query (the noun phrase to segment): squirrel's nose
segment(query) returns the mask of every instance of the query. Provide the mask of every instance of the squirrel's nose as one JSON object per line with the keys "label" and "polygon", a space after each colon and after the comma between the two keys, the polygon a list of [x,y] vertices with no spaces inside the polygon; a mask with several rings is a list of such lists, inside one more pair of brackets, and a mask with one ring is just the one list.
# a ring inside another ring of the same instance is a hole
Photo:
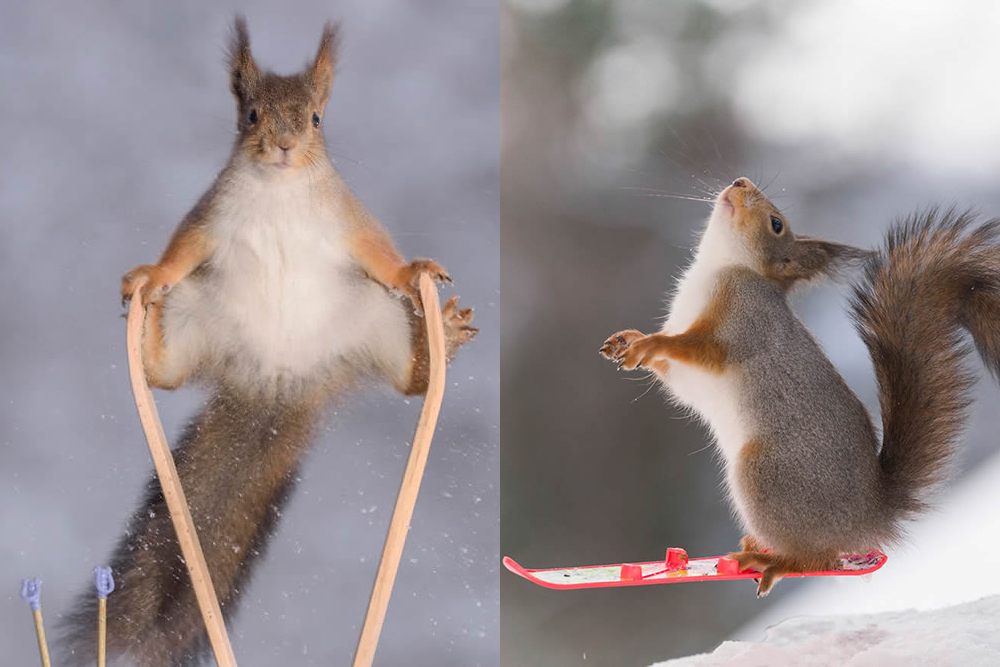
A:
{"label": "squirrel's nose", "polygon": [[733,187],[739,188],[746,187],[748,184],[747,180],[743,178],[737,178],[732,184]]}
{"label": "squirrel's nose", "polygon": [[296,143],[293,137],[280,137],[276,142],[278,146],[282,151],[286,152],[290,150],[294,147]]}

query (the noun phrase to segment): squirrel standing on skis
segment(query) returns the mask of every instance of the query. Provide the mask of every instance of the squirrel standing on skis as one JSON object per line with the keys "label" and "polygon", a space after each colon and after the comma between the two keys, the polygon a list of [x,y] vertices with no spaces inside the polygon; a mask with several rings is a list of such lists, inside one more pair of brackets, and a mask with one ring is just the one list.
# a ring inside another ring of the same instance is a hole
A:
{"label": "squirrel standing on skis", "polygon": [[[421,272],[450,283],[447,271],[431,260],[403,261],[386,230],[349,190],[327,157],[321,124],[335,69],[337,29],[327,23],[313,62],[301,73],[286,77],[260,70],[252,57],[245,19],[236,17],[229,53],[230,85],[237,102],[237,138],[227,165],[179,226],[157,265],[141,265],[124,276],[120,292],[127,299],[143,277],[141,297],[147,309],[143,339],[144,369],[151,385],[171,390],[193,379],[214,386],[214,395],[182,436],[174,456],[224,615],[230,617],[293,487],[297,468],[326,405],[365,376],[381,378],[406,395],[424,393],[428,382],[428,349],[417,284]],[[196,664],[207,647],[205,632],[160,487],[155,477],[115,552],[111,566],[119,588],[108,610],[108,652],[141,666]],[[83,599],[68,625],[67,648],[74,663],[90,661],[95,641],[96,606],[91,595]],[[443,307],[447,357],[476,336],[472,309],[460,309],[454,296]]]}
{"label": "squirrel standing on skis", "polygon": [[[765,596],[784,573],[833,569],[839,553],[862,554],[900,539],[902,522],[926,509],[928,494],[943,480],[964,424],[973,378],[963,361],[969,349],[961,334],[966,329],[993,376],[1000,377],[1000,219],[977,225],[971,213],[929,211],[893,225],[882,249],[872,252],[822,240],[795,237],[785,217],[747,178],[738,178],[719,195],[692,262],[677,285],[667,318],[659,333],[648,335],[630,329],[608,337],[600,352],[626,370],[645,369],[653,373],[677,402],[693,410],[709,425],[724,462],[729,495],[748,534],[741,541],[741,551],[730,554],[742,568],[761,571],[757,596]],[[873,360],[882,414],[882,442],[867,411],[788,304],[787,293],[796,284],[836,273],[853,263],[864,265],[864,275],[853,288],[852,316]]]}

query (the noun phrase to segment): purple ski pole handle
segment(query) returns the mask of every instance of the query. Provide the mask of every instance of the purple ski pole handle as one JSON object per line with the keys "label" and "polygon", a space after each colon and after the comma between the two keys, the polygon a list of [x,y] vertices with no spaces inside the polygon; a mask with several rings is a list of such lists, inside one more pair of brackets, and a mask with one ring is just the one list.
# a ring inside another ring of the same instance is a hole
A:
{"label": "purple ski pole handle", "polygon": [[40,608],[40,589],[42,580],[38,578],[32,578],[30,579],[23,579],[20,594],[22,599],[29,603],[32,611],[38,611]]}
{"label": "purple ski pole handle", "polygon": [[110,567],[103,567],[99,566],[94,568],[95,580],[95,585],[98,594],[98,598],[102,599],[106,599],[110,593],[114,591],[115,585]]}

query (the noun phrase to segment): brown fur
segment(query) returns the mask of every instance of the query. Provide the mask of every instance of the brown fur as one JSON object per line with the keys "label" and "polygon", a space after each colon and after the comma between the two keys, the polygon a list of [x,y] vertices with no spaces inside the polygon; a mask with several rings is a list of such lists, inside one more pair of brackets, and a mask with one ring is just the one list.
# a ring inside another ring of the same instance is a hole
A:
{"label": "brown fur", "polygon": [[[788,573],[827,570],[835,567],[838,550],[831,547],[828,553],[824,554],[811,550],[775,553],[766,545],[752,535],[745,535],[740,542],[740,551],[728,554],[727,557],[737,560],[740,565],[740,570],[753,569],[763,574],[758,582],[758,597],[766,596],[775,583]],[[738,466],[741,475],[752,474],[758,460],[764,456],[769,445],[763,440],[757,439],[746,443],[740,451]]]}
{"label": "brown fur", "polygon": [[740,551],[765,551],[766,547],[758,542],[752,535],[746,535],[740,539]]}
{"label": "brown fur", "polygon": [[142,344],[144,370],[148,384],[153,387],[165,389],[174,389],[184,384],[189,378],[185,375],[174,378],[169,378],[161,372],[165,361],[165,353],[163,340],[162,319],[163,304],[158,302],[147,305],[141,344]]}
{"label": "brown fur", "polygon": [[[409,315],[411,327],[411,344],[415,353],[408,384],[396,388],[405,395],[420,395],[426,392],[430,375],[429,352],[426,324],[421,314],[414,312]],[[458,309],[458,296],[451,296],[442,307],[442,316],[445,333],[445,357],[450,362],[460,346],[474,339],[480,330],[471,326],[475,310],[471,308]]]}
{"label": "brown fur", "polygon": [[867,265],[865,280],[855,287],[852,308],[857,327],[872,356],[882,409],[883,437],[879,460],[883,471],[885,504],[902,519],[926,510],[928,493],[946,479],[950,462],[963,429],[974,379],[963,361],[969,350],[960,328],[966,328],[994,376],[998,375],[1000,339],[1000,221],[994,219],[972,230],[973,214],[949,211],[941,215],[932,210],[899,223],[889,232],[883,251]]}
{"label": "brown fur", "polygon": [[[325,176],[313,185],[317,196],[338,198],[349,253],[356,264],[348,280],[371,279],[417,307],[407,309],[412,358],[405,369],[397,353],[384,358],[368,350],[333,360],[316,360],[323,370],[307,377],[280,375],[264,386],[223,371],[232,358],[208,353],[185,375],[166,377],[171,341],[165,341],[161,319],[170,289],[184,279],[211,279],[216,195],[235,170],[249,168],[298,169],[327,158],[321,125],[311,118],[323,113],[335,70],[337,33],[335,26],[325,25],[315,60],[300,74],[284,77],[260,70],[253,59],[245,20],[237,16],[229,52],[230,86],[237,102],[237,137],[229,164],[178,227],[157,265],[141,265],[124,276],[121,287],[123,298],[131,296],[140,277],[148,280],[140,295],[147,310],[142,343],[146,375],[152,386],[173,389],[193,378],[208,382],[216,391],[205,408],[184,433],[175,452],[177,466],[224,615],[229,619],[294,485],[296,473],[326,403],[348,390],[361,375],[387,377],[405,395],[425,393],[429,371],[426,325],[420,307],[417,283],[422,272],[441,282],[451,280],[443,267],[428,259],[405,263],[387,232],[326,164]],[[195,665],[208,647],[203,626],[159,485],[154,477],[110,563],[119,587],[109,608],[108,650],[110,658],[124,657],[140,667]],[[96,609],[91,588],[63,624],[67,663],[80,664],[93,659]],[[460,308],[454,295],[442,307],[447,359],[477,335],[472,308]],[[252,369],[254,358],[244,360]]]}
{"label": "brown fur", "polygon": [[123,301],[127,301],[132,295],[138,282],[142,278],[146,279],[141,291],[142,304],[147,305],[160,300],[169,292],[172,287],[202,264],[210,254],[212,243],[211,237],[205,225],[196,217],[190,216],[177,228],[157,265],[141,265],[131,270],[123,276],[120,289]]}
{"label": "brown fur", "polygon": [[764,274],[787,291],[798,284],[812,281],[825,277],[836,277],[846,267],[856,264],[871,256],[870,252],[846,245],[817,239],[797,237],[794,246],[783,256],[765,266]]}
{"label": "brown fur", "polygon": [[627,330],[614,334],[606,340],[600,351],[606,357],[619,363],[619,369],[630,370],[641,367],[662,372],[666,367],[663,363],[672,360],[699,366],[714,372],[721,372],[725,369],[728,353],[726,346],[715,334],[730,307],[731,295],[724,288],[714,299],[702,317],[686,331],[678,335],[658,334],[644,335],[634,330]]}
{"label": "brown fur", "polygon": [[[187,429],[174,452],[175,460],[224,615],[230,617],[255,561],[260,557],[294,482],[295,475],[323,404],[321,396],[303,397],[293,403],[274,404],[229,388],[222,388]],[[142,508],[134,516],[110,563],[116,579],[115,603],[108,606],[108,655],[129,654],[142,665],[158,665],[168,655],[174,664],[195,664],[207,648],[203,625],[157,478],[150,481]],[[71,622],[90,632],[96,607],[92,594],[86,594]],[[90,649],[90,641],[74,643],[80,651]],[[219,461],[241,461],[241,465],[218,465]]]}
{"label": "brown fur", "polygon": [[[605,341],[599,351],[605,358],[611,359],[615,359],[624,354],[630,345],[636,341],[646,337],[646,335],[636,330],[626,330],[615,333]],[[661,358],[647,361],[647,369],[660,373],[666,373],[669,369],[669,361],[665,358]]]}
{"label": "brown fur", "polygon": [[[856,266],[873,254],[869,251],[834,242],[795,236],[784,214],[767,199],[763,192],[747,179],[739,178],[719,198],[732,209],[736,228],[756,257],[758,271],[786,291],[803,282],[808,282],[823,278],[836,278],[846,269]],[[778,218],[783,226],[780,233],[773,232],[771,216]]]}
{"label": "brown fur", "polygon": [[831,551],[827,556],[817,555],[804,556],[747,550],[745,548],[739,552],[730,553],[726,557],[738,561],[740,570],[754,569],[762,574],[759,580],[757,594],[758,598],[766,596],[777,582],[785,575],[790,573],[813,572],[829,570],[834,568],[837,563],[837,552]]}

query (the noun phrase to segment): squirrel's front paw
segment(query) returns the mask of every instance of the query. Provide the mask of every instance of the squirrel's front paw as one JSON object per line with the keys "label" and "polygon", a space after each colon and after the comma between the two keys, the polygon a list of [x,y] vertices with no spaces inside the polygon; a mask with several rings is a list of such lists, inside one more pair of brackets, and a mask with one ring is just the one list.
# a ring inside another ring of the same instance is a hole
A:
{"label": "squirrel's front paw", "polygon": [[[656,334],[648,335],[643,335],[638,332],[626,331],[612,336],[601,349],[601,353],[618,364],[618,368],[630,371],[642,367],[647,368],[662,356],[660,349],[662,342],[662,337]],[[604,348],[608,348],[607,353]]]}
{"label": "squirrel's front paw", "polygon": [[153,265],[141,265],[126,273],[122,279],[121,288],[122,304],[126,304],[131,298],[140,279],[145,279],[140,292],[143,306],[159,301],[169,292],[173,285],[165,279],[159,266]]}
{"label": "squirrel's front paw", "polygon": [[621,355],[623,355],[635,341],[645,337],[645,334],[636,330],[624,330],[614,334],[607,339],[599,351],[601,355],[608,359],[617,361]]}
{"label": "squirrel's front paw", "polygon": [[408,264],[400,268],[393,283],[394,288],[411,299],[417,312],[422,314],[422,309],[419,298],[419,278],[422,273],[428,273],[433,280],[439,283],[452,283],[450,276],[442,266],[433,260],[425,259],[415,259]]}

